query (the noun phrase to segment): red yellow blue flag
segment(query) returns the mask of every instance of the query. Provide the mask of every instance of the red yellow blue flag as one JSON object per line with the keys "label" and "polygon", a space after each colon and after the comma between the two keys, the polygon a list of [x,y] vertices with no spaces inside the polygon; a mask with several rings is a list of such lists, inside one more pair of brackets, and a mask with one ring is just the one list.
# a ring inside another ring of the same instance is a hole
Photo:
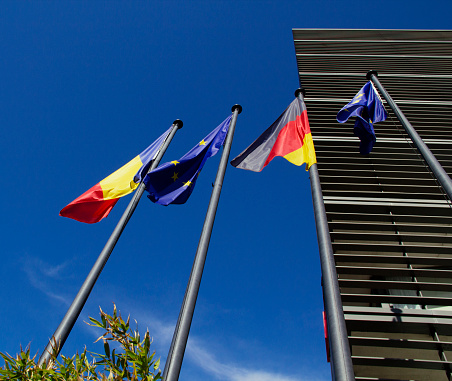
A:
{"label": "red yellow blue flag", "polygon": [[171,131],[171,127],[145,150],[119,169],[98,183],[69,204],[60,211],[60,216],[71,218],[81,222],[90,223],[94,223],[98,222],[107,216],[120,198],[134,191],[148,171],[152,161],[154,160],[161,146]]}

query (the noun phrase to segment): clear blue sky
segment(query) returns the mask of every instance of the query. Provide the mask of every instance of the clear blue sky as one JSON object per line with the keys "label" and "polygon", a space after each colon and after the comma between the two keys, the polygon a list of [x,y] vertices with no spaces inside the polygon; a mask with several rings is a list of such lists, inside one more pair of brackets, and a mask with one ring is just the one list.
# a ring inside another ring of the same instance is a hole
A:
{"label": "clear blue sky", "polygon": [[[292,99],[299,84],[291,28],[365,28],[452,29],[451,1],[309,1],[256,1],[1,1],[0,6],[0,124],[2,255],[1,278],[0,351],[13,354],[29,342],[33,352],[41,351],[61,320],[131,197],[122,198],[108,218],[91,226],[57,216],[61,208],[142,151],[179,117],[184,123],[162,161],[176,160],[226,118],[235,102],[242,105],[230,158],[236,156],[279,116]],[[323,338],[320,269],[308,174],[282,159],[276,159],[259,174],[228,167],[180,380],[313,381],[330,379]],[[82,322],[98,315],[98,306],[110,312],[114,301],[123,314],[137,319],[142,330],[149,327],[158,356],[165,360],[194,257],[219,159],[220,154],[208,161],[187,204],[163,207],[143,198],[98,281],[62,352],[68,355],[84,348],[101,351],[99,346],[92,344],[99,333]],[[306,99],[309,114],[309,95]]]}

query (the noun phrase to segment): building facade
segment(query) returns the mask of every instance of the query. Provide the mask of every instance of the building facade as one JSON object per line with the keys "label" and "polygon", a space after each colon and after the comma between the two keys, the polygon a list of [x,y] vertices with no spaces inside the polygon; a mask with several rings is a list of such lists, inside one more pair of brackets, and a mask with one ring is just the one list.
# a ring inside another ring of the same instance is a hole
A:
{"label": "building facade", "polygon": [[395,380],[444,381],[451,380],[452,362],[452,210],[451,203],[433,176],[395,116],[383,100],[390,118],[375,125],[377,141],[372,152],[366,156],[359,155],[359,139],[353,135],[354,120],[339,125],[335,115],[358,91],[367,81],[366,72],[376,69],[380,81],[447,172],[452,175],[452,31],[394,30],[294,29],[293,33],[300,83],[306,90],[305,100],[317,155],[319,173],[335,260],[343,308],[356,380]]}

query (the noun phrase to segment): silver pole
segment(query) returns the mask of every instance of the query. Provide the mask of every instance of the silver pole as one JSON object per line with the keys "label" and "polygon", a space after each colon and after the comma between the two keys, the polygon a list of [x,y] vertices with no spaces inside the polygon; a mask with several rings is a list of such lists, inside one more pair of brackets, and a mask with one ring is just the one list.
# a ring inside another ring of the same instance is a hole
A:
{"label": "silver pole", "polygon": [[408,120],[395,102],[380,82],[377,76],[378,75],[377,71],[372,70],[367,73],[366,78],[371,81],[378,89],[395,114],[416,147],[422,156],[432,172],[448,196],[449,200],[452,200],[452,181],[444,169],[421,138],[417,132]]}
{"label": "silver pole", "polygon": [[[50,359],[52,354],[58,355],[65,343],[95,284],[98,278],[124,229],[134,212],[145,189],[145,184],[141,182],[118,223],[115,228],[76,296],[63,319],[44,350],[39,359],[38,365],[42,365],[45,361],[47,363]],[[183,127],[183,123],[178,119],[173,123],[171,132],[161,147],[149,170],[150,172],[157,167],[177,130]]]}
{"label": "silver pole", "polygon": [[232,107],[233,114],[216,177],[203,227],[197,250],[186,290],[170,348],[168,356],[164,369],[162,379],[165,381],[177,381],[179,377],[185,350],[199,290],[204,266],[220,195],[223,181],[226,169],[238,114],[242,112],[242,108],[239,104]]}
{"label": "silver pole", "polygon": [[[330,350],[331,364],[333,380],[340,381],[353,381],[355,380],[348,338],[339,287],[333,252],[321,186],[318,171],[317,164],[313,164],[309,169],[311,188],[319,251],[321,266],[324,303],[327,322]],[[296,89],[295,96],[304,102],[304,88]]]}

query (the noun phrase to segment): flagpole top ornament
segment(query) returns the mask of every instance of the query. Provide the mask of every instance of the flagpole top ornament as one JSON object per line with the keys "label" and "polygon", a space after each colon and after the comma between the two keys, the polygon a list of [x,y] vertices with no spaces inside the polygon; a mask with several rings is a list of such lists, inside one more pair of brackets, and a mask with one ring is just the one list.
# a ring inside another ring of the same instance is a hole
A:
{"label": "flagpole top ornament", "polygon": [[371,80],[371,76],[374,75],[377,77],[378,77],[378,72],[375,70],[371,70],[367,72],[366,77],[369,80]]}
{"label": "flagpole top ornament", "polygon": [[295,94],[295,97],[298,98],[299,94],[302,93],[303,97],[305,96],[306,92],[306,90],[302,87],[301,87],[297,89],[294,94]]}
{"label": "flagpole top ornament", "polygon": [[234,104],[236,105],[232,106],[231,110],[233,113],[236,109],[238,112],[239,115],[242,111],[242,106],[238,104]]}
{"label": "flagpole top ornament", "polygon": [[179,130],[180,129],[183,127],[183,123],[180,119],[176,119],[173,123],[173,125],[177,125]]}

